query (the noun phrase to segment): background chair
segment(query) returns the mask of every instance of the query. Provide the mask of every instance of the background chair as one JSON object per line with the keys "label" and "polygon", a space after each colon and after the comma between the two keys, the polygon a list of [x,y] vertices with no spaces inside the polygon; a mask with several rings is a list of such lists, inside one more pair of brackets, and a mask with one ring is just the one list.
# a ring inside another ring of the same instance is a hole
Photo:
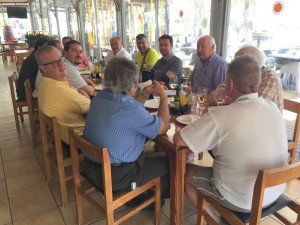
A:
{"label": "background chair", "polygon": [[[110,159],[106,148],[100,148],[90,143],[70,130],[70,140],[72,161],[74,177],[75,191],[77,211],[78,220],[78,224],[84,224],[84,217],[82,197],[95,206],[100,212],[105,211],[106,217],[106,225],[120,224],[137,213],[144,208],[154,202],[155,204],[155,224],[160,224],[160,215],[161,211],[160,198],[160,177],[152,180],[140,187],[138,187],[134,190],[125,193],[116,197],[113,197],[111,176],[111,168]],[[92,186],[101,192],[104,193],[105,203],[104,207],[90,197],[91,188],[84,189],[81,185],[81,175],[79,169],[78,150],[79,149],[83,152],[85,156],[90,156],[102,164],[101,169],[99,167],[99,173],[103,173],[103,185],[104,183],[103,191],[101,187]],[[114,210],[120,207],[126,203],[149,189],[153,189],[154,193],[154,196],[150,198],[116,221],[114,215]]]}
{"label": "background chair", "polygon": [[286,110],[297,114],[295,123],[294,128],[293,136],[292,140],[288,140],[288,144],[289,158],[288,160],[289,164],[294,163],[296,158],[298,141],[300,129],[300,104],[299,102],[291,101],[293,100],[284,99],[284,110]]}
{"label": "background chair", "polygon": [[[220,213],[220,214],[225,220],[231,224],[238,225],[243,225],[249,222],[249,225],[256,225],[260,224],[261,218],[272,214],[285,224],[300,224],[300,206],[297,202],[293,201],[288,197],[284,193],[272,204],[268,207],[262,210],[262,204],[264,196],[264,192],[266,188],[275,186],[281,184],[285,183],[292,180],[300,177],[300,162],[298,162],[293,164],[275,169],[265,170],[266,171],[260,170],[255,183],[253,194],[253,198],[252,202],[251,213],[243,213],[232,211],[226,208],[212,198],[205,195],[199,191],[198,200],[198,216],[197,225],[204,225],[204,218],[208,224],[220,224],[220,219],[215,216],[209,208],[208,205],[209,204]],[[293,210],[297,215],[296,223],[293,223],[277,211],[287,206]]]}
{"label": "background chair", "polygon": [[25,86],[25,90],[26,98],[28,109],[29,118],[31,133],[33,145],[36,146],[37,144],[37,131],[38,127],[37,124],[39,123],[38,110],[38,104],[37,100],[34,100],[32,95],[32,91],[30,81],[27,79],[24,84]]}
{"label": "background chair", "polygon": [[[68,204],[67,185],[67,181],[72,180],[74,175],[71,172],[71,167],[72,161],[70,156],[66,156],[64,157],[59,126],[56,118],[52,118],[47,116],[40,111],[39,112],[39,116],[41,133],[43,148],[47,178],[47,182],[50,183],[52,180],[52,176],[51,167],[55,168],[58,172],[59,181],[61,193],[62,202],[63,206],[69,205]],[[80,160],[82,160],[84,156],[80,156]]]}
{"label": "background chair", "polygon": [[27,107],[27,102],[25,101],[17,101],[15,92],[17,81],[17,75],[14,71],[12,75],[8,77],[10,90],[14,113],[15,121],[17,130],[20,130],[19,116],[21,121],[24,121],[24,114],[28,114],[28,110],[24,111],[23,112],[23,107]]}

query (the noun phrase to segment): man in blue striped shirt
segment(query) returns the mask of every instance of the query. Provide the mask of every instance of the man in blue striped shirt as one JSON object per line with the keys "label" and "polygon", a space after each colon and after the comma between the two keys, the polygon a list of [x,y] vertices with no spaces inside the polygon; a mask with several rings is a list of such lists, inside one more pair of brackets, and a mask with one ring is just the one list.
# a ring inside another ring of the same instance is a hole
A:
{"label": "man in blue striped shirt", "polygon": [[[113,191],[118,191],[130,189],[131,182],[136,182],[137,186],[144,184],[157,177],[161,177],[161,190],[162,200],[169,197],[169,162],[166,157],[146,158],[143,153],[143,149],[146,138],[154,139],[159,134],[164,134],[169,128],[169,117],[168,98],[162,86],[156,81],[151,85],[145,87],[141,92],[137,92],[138,78],[138,68],[133,62],[127,59],[116,57],[109,62],[105,72],[103,84],[105,89],[96,95],[93,99],[87,117],[83,136],[89,141],[101,147],[107,147],[111,162],[112,182]],[[98,186],[102,187],[102,175],[99,171],[100,164],[91,159],[85,158],[85,172]],[[145,108],[143,104],[148,98],[150,93],[157,93],[160,97],[160,101],[157,116],[151,115]]]}
{"label": "man in blue striped shirt", "polygon": [[227,62],[223,58],[216,54],[216,46],[215,41],[213,37],[208,35],[205,35],[200,38],[197,43],[197,54],[200,60],[195,66],[193,72],[189,78],[189,80],[191,83],[193,93],[197,93],[199,88],[199,87],[203,87],[207,88],[209,93],[217,88],[217,86],[225,81],[226,74],[227,68]]}

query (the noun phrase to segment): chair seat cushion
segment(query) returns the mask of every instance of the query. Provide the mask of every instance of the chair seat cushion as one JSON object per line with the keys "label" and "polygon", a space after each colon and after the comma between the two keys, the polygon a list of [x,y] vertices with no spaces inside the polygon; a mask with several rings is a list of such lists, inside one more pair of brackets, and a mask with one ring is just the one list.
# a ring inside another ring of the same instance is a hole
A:
{"label": "chair seat cushion", "polygon": [[[287,206],[292,202],[292,200],[284,194],[281,194],[279,198],[272,204],[266,208],[265,207],[262,211],[262,215],[261,218],[265,217],[266,216],[270,215]],[[250,213],[244,213],[233,211],[237,217],[239,217],[243,222],[248,223],[250,219]]]}

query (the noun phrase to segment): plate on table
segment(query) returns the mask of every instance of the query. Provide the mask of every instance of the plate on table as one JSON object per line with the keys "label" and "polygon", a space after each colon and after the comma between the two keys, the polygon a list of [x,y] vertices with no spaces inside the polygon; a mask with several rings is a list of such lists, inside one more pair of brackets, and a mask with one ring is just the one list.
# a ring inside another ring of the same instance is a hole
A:
{"label": "plate on table", "polygon": [[176,121],[182,124],[187,125],[198,120],[200,118],[199,116],[191,115],[180,115],[182,116],[178,116],[176,119]]}
{"label": "plate on table", "polygon": [[159,101],[155,99],[149,99],[151,100],[147,100],[144,104],[145,107],[151,109],[158,109],[159,107]]}

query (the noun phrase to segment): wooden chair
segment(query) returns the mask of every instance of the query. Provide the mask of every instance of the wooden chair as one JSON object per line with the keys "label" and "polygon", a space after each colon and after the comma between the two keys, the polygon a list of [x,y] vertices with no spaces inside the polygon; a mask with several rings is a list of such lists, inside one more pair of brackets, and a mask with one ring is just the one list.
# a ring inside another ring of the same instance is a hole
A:
{"label": "wooden chair", "polygon": [[[74,177],[75,190],[76,204],[77,208],[78,224],[84,224],[84,217],[82,197],[86,199],[100,211],[106,213],[106,225],[116,225],[125,221],[147,206],[154,202],[155,206],[154,215],[155,219],[154,221],[156,225],[160,224],[161,203],[160,202],[160,178],[153,179],[144,185],[135,189],[114,197],[112,191],[111,170],[111,166],[107,148],[100,148],[92,144],[70,130],[70,140],[72,161]],[[82,178],[79,169],[78,150],[79,149],[83,152],[85,156],[90,156],[102,164],[101,169],[99,167],[99,173],[103,173],[103,185],[104,183],[103,191],[101,187],[92,186],[92,190],[89,188],[84,189],[81,185]],[[154,196],[150,198],[119,219],[115,220],[114,215],[114,210],[115,210],[142,193],[152,188],[154,192]],[[105,202],[104,207],[94,200],[89,195],[94,188],[104,194]]]}
{"label": "wooden chair", "polygon": [[289,140],[288,143],[289,158],[288,160],[289,164],[294,163],[296,158],[298,141],[300,129],[300,104],[299,102],[291,101],[293,100],[284,99],[284,110],[290,111],[297,114],[294,129],[293,136],[292,140]]}
{"label": "wooden chair", "polygon": [[29,118],[31,133],[33,145],[36,146],[37,144],[37,131],[38,127],[37,124],[39,123],[38,110],[38,104],[37,100],[34,100],[32,95],[32,91],[30,81],[27,79],[24,84],[25,86],[25,90],[26,98],[28,109]]}
{"label": "wooden chair", "polygon": [[[282,223],[286,224],[300,224],[300,206],[297,202],[292,200],[284,194],[283,194],[272,204],[268,207],[262,210],[262,204],[264,196],[264,192],[266,188],[275,186],[281,184],[285,183],[292,180],[300,177],[300,162],[297,162],[290,165],[274,169],[266,170],[265,171],[261,170],[259,172],[255,184],[253,194],[251,213],[245,213],[235,212],[228,209],[223,206],[212,198],[205,195],[199,191],[198,194],[198,216],[197,225],[204,225],[204,218],[208,224],[216,225],[220,223],[220,218],[217,218],[208,207],[209,204],[220,213],[220,214],[228,223],[236,225],[244,225],[249,222],[249,225],[259,225],[261,218],[272,214],[279,219]],[[283,215],[277,212],[287,206],[297,214],[297,221],[293,223],[287,218]]]}
{"label": "wooden chair", "polygon": [[[59,125],[56,118],[46,116],[43,112],[39,111],[39,116],[41,133],[43,148],[47,180],[49,184],[52,180],[52,176],[51,167],[55,168],[58,172],[59,181],[61,193],[62,202],[63,206],[68,205],[67,182],[68,181],[73,179],[73,175],[71,172],[71,168],[72,160],[70,156],[64,156],[63,149],[59,127]],[[83,156],[80,156],[81,161],[83,158]]]}
{"label": "wooden chair", "polygon": [[21,53],[17,53],[16,56],[16,64],[17,72],[18,74],[21,68],[24,60],[24,58],[25,58],[29,56],[30,54],[29,50],[28,52]]}
{"label": "wooden chair", "polygon": [[14,71],[12,75],[8,77],[10,90],[14,113],[15,121],[17,130],[20,130],[19,116],[20,117],[20,121],[24,121],[24,114],[28,114],[28,110],[23,111],[23,107],[26,107],[27,109],[27,102],[25,101],[17,101],[15,91],[17,83],[17,75]]}

